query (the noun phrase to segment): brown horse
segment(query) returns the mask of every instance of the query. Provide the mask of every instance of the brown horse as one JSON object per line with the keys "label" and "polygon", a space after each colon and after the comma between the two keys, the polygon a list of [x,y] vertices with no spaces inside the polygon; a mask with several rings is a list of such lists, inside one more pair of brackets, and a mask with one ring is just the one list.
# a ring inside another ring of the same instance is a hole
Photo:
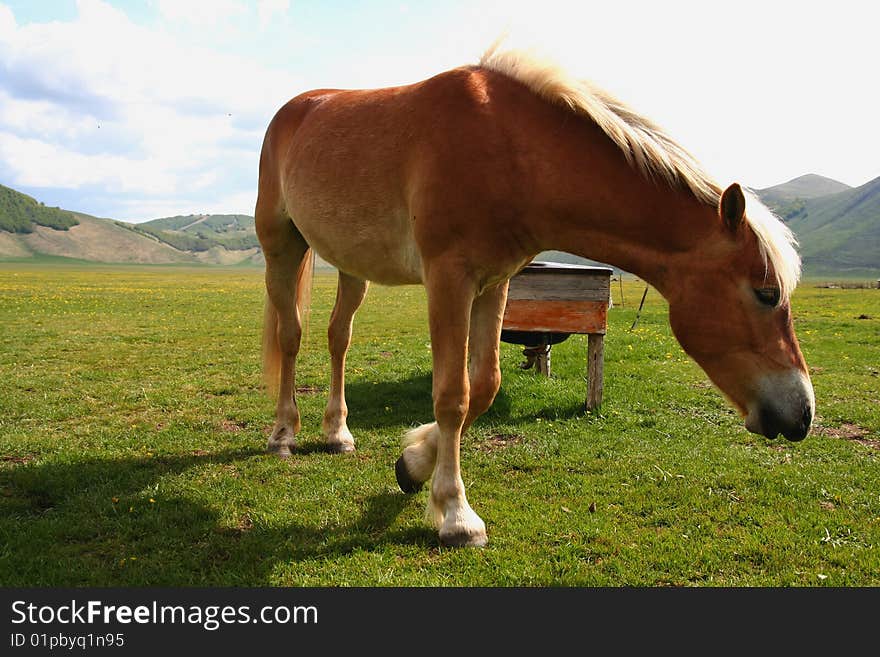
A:
{"label": "brown horse", "polygon": [[[322,424],[330,449],[353,451],[344,394],[344,363],[354,315],[370,282],[426,285],[433,360],[434,422],[411,430],[395,470],[401,489],[411,493],[431,478],[429,509],[444,545],[484,545],[487,540],[484,523],[468,504],[460,471],[460,436],[490,407],[500,385],[499,338],[509,278],[541,251],[555,249],[614,264],[649,281],[668,300],[671,325],[679,342],[742,413],[749,431],[798,441],[808,434],[814,410],[813,388],[792,325],[789,297],[799,278],[800,264],[790,231],[736,183],[724,191],[662,130],[607,94],[528,54],[490,50],[477,66],[457,68],[409,86],[371,90],[314,90],[296,97],[280,109],[268,127],[261,154],[256,226],[266,259],[267,299],[263,354],[268,383],[278,390],[276,423],[267,447],[288,456],[301,423],[294,397],[295,361],[301,337],[300,316],[311,273],[310,260],[314,251],[340,270],[337,297],[328,331],[332,368],[330,399]],[[736,86],[731,86],[731,102],[737,102]]]}

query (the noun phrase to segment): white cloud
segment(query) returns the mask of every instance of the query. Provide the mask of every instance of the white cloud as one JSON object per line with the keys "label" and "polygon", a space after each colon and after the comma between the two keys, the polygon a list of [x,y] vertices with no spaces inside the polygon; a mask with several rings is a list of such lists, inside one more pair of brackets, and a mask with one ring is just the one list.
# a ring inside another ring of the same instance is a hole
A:
{"label": "white cloud", "polygon": [[235,19],[247,13],[247,4],[239,0],[157,0],[157,7],[161,15],[168,20],[187,23],[195,25],[213,25]]}
{"label": "white cloud", "polygon": [[265,28],[278,14],[284,15],[288,10],[290,5],[289,0],[259,0],[257,4],[257,14],[261,28]]}
{"label": "white cloud", "polygon": [[0,38],[9,33],[13,32],[17,27],[14,15],[11,9],[4,5],[0,4]]}
{"label": "white cloud", "polygon": [[[0,92],[0,167],[12,178],[6,184],[46,188],[74,189],[90,185],[110,191],[167,198],[200,192],[206,200],[221,196],[209,193],[214,185],[225,194],[248,194],[256,185],[258,154],[265,126],[276,108],[289,97],[290,77],[228,54],[192,47],[164,32],[136,25],[122,12],[98,0],[78,0],[79,15],[74,21],[18,25],[9,9],[0,4],[0,73],[6,81]],[[198,3],[187,3],[179,12],[196,11]],[[234,13],[234,3],[222,3],[216,6]]]}
{"label": "white cloud", "polygon": [[72,140],[94,128],[95,124],[93,119],[71,111],[64,107],[45,100],[35,100],[15,98],[0,88],[0,124],[4,129],[19,135],[27,134],[44,139],[51,139],[60,136],[67,140]]}
{"label": "white cloud", "polygon": [[154,194],[171,194],[178,184],[176,178],[171,171],[167,171],[152,158],[135,159],[109,154],[86,155],[41,140],[18,137],[0,132],[0,160],[15,164],[16,178],[13,182],[21,186],[72,188],[94,185],[103,185],[124,192],[140,192]]}

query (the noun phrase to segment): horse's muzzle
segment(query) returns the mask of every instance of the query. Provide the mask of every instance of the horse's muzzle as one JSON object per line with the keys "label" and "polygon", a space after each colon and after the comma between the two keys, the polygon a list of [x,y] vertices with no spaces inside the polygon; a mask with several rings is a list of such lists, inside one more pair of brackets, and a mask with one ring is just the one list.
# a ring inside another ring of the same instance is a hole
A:
{"label": "horse's muzzle", "polygon": [[765,391],[761,400],[750,409],[746,419],[746,428],[753,433],[760,434],[773,440],[780,434],[790,441],[801,441],[809,434],[813,418],[815,405],[812,386],[808,377],[798,372],[794,372],[787,376],[775,377],[773,381],[765,381],[762,387]]}
{"label": "horse's muzzle", "polygon": [[811,426],[813,415],[812,405],[805,404],[797,421],[791,422],[785,418],[779,416],[774,409],[765,407],[760,409],[757,414],[757,422],[752,421],[752,414],[747,418],[746,427],[751,432],[763,435],[768,438],[774,439],[780,434],[790,441],[801,441],[808,435]]}

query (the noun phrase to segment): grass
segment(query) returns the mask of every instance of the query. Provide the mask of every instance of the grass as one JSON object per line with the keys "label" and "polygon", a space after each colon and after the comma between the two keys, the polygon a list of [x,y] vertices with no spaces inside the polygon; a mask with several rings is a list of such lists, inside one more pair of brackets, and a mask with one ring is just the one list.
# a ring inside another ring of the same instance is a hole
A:
{"label": "grass", "polygon": [[586,336],[575,336],[554,348],[552,379],[519,370],[520,347],[502,344],[503,387],[494,405],[462,441],[463,473],[472,505],[487,523],[491,544],[483,550],[445,550],[423,518],[427,491],[405,497],[396,487],[393,470],[405,429],[431,419],[430,362],[423,289],[374,287],[357,317],[348,371],[349,424],[359,443],[355,455],[335,456],[322,451],[320,423],[329,378],[324,332],[336,281],[325,274],[316,279],[311,327],[297,370],[303,425],[299,453],[285,461],[262,452],[272,421],[272,403],[260,392],[259,342],[263,289],[259,270],[41,266],[0,264],[0,584],[8,586],[280,585],[631,586],[877,586],[880,582],[880,291],[800,287],[794,300],[797,330],[814,378],[819,418],[813,435],[798,445],[747,434],[740,420],[671,336],[662,299],[652,290],[636,331],[629,332],[642,287],[629,281],[621,308],[617,283],[606,344],[605,403],[597,413],[583,413]]}

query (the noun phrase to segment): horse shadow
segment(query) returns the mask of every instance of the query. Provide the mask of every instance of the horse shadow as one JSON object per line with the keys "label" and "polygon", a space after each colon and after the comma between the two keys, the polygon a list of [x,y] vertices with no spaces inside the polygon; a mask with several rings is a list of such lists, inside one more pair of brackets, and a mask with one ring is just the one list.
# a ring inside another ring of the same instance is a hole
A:
{"label": "horse shadow", "polygon": [[247,503],[237,504],[236,513],[242,512],[238,523],[222,517],[220,511],[190,494],[159,493],[175,475],[196,476],[199,468],[206,465],[234,466],[250,459],[275,459],[259,448],[230,448],[216,452],[155,457],[98,458],[75,462],[28,463],[0,468],[0,538],[6,547],[0,551],[0,576],[5,586],[144,586],[241,585],[270,584],[276,567],[283,564],[317,562],[359,551],[378,551],[390,546],[414,545],[424,550],[439,547],[436,532],[426,526],[394,527],[396,519],[407,508],[422,501],[387,488],[361,499],[362,514],[353,521],[329,526],[318,519],[277,524],[250,517]]}
{"label": "horse shadow", "polygon": [[[318,562],[356,552],[380,551],[390,546],[416,546],[424,551],[440,547],[436,531],[421,523],[402,527],[395,524],[401,512],[424,503],[419,496],[407,496],[389,487],[359,498],[360,515],[351,521],[327,523],[313,517],[281,523],[250,516],[251,507],[246,500],[233,506],[240,519],[229,519],[230,508],[211,505],[209,497],[202,498],[178,480],[197,479],[204,466],[223,466],[233,477],[236,466],[255,459],[274,459],[258,445],[152,456],[96,457],[74,461],[29,462],[27,458],[0,460],[0,580],[6,586],[165,586],[270,584],[279,564]],[[349,387],[350,424],[353,429],[394,427],[432,418],[431,372],[412,372],[397,380],[353,382]],[[535,414],[516,416],[512,399],[502,386],[492,407],[478,422],[531,423]],[[297,449],[294,459],[318,458],[325,448],[322,442],[306,441]],[[548,415],[578,410],[549,408]]]}
{"label": "horse shadow", "polygon": [[[346,384],[346,398],[349,410],[348,425],[354,431],[361,429],[383,429],[411,425],[416,421],[428,422],[433,420],[432,387],[432,376],[430,372],[411,372],[408,376],[399,379],[375,380],[363,379]],[[504,379],[492,405],[477,421],[477,425],[498,423],[511,424],[532,423],[536,417],[551,418],[582,416],[585,411],[583,401],[576,401],[557,406],[547,406],[534,413],[528,413],[516,408],[515,401],[505,387]],[[504,372],[505,379],[517,376],[536,377],[535,372]]]}

